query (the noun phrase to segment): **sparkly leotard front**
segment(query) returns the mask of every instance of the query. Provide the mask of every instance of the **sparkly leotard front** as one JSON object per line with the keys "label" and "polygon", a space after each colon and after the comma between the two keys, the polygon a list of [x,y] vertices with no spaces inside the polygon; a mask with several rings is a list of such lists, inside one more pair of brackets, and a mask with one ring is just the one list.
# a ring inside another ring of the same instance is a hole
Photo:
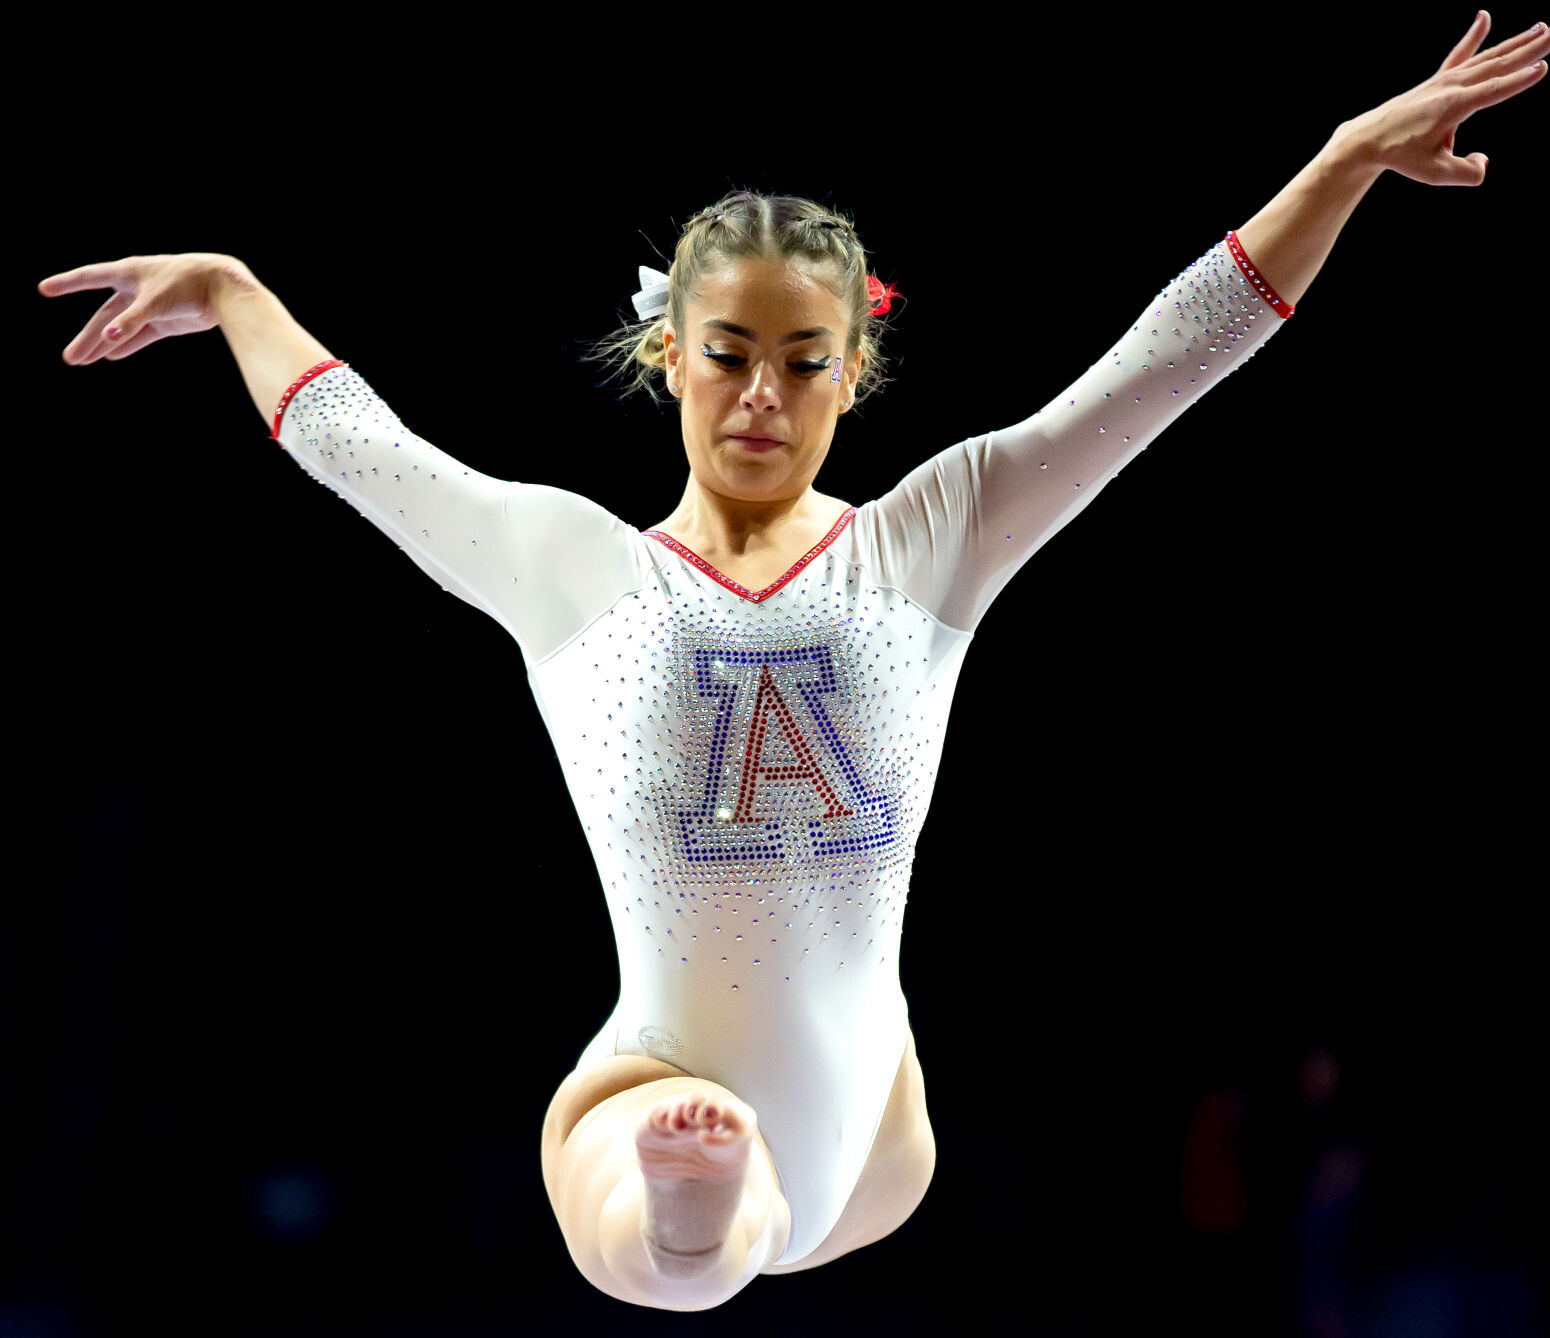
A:
{"label": "sparkly leotard front", "polygon": [[498,620],[516,640],[602,881],[617,946],[622,991],[610,1019],[580,1056],[652,1055],[730,1089],[755,1109],[793,1217],[783,1265],[807,1256],[830,1234],[865,1164],[908,1040],[908,1011],[898,977],[898,951],[913,853],[927,813],[958,673],[980,617],[1017,570],[1200,395],[1244,363],[1290,314],[1229,234],[1156,296],[1107,356],[1025,422],[958,443],[924,461],[884,496],[838,516],[826,537],[766,590],[743,590],[664,533],[641,532],[577,493],[481,475],[409,431],[352,367],[334,360],[311,369],[285,393],[272,434],[296,461],[395,539],[441,585]]}

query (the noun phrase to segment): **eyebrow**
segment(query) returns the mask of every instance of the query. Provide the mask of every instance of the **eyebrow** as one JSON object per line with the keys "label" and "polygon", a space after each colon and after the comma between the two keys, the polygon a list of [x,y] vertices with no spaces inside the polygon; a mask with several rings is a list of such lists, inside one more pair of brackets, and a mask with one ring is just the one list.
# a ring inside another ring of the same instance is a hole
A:
{"label": "eyebrow", "polygon": [[[726,320],[711,319],[704,322],[701,329],[718,329],[757,343],[756,332]],[[826,327],[821,326],[795,332],[781,339],[777,346],[782,346],[818,336],[833,336],[833,332]]]}

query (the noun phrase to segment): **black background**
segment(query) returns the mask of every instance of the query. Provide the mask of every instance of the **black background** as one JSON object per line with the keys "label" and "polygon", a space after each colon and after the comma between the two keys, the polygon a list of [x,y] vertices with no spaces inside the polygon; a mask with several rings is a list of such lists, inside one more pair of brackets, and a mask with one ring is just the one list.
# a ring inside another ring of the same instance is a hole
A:
{"label": "black background", "polygon": [[[642,529],[673,510],[688,473],[671,405],[620,399],[578,355],[631,314],[638,264],[665,269],[682,221],[732,188],[805,195],[843,209],[901,294],[885,346],[897,382],[840,423],[820,488],[860,505],[946,445],[1027,418],[1107,351],[1164,283],[1271,199],[1343,122],[1430,75],[1470,21],[1467,9],[1321,7],[1278,15],[1215,8],[932,23],[877,34],[848,10],[709,12],[638,14],[638,44],[599,39],[599,22],[523,33],[468,14],[395,25],[341,10],[268,18],[246,33],[130,30],[104,51],[62,26],[18,42],[49,87],[26,111],[10,274],[17,421],[4,467],[12,572],[13,879],[3,905],[6,1150],[0,1164],[0,1334],[47,1338],[145,1333],[238,1336],[874,1332],[1114,1336],[1170,1328],[1270,1335],[1528,1335],[1544,1324],[1543,1004],[1535,652],[1546,354],[1540,287],[1546,91],[1477,113],[1457,140],[1493,160],[1481,188],[1433,188],[1387,173],[1366,196],[1291,322],[1259,356],[1179,419],[1001,593],[969,652],[914,873],[901,966],[939,1150],[935,1181],[915,1217],[888,1239],[814,1271],[758,1281],[708,1314],[636,1309],[595,1292],[571,1264],[541,1185],[537,1137],[549,1098],[610,1010],[619,986],[604,899],[512,639],[436,584],[274,445],[218,332],[75,368],[58,356],[109,293],[37,296],[44,275],[123,255],[205,249],[236,254],[418,434],[485,473],[580,491]],[[1208,1164],[1242,1187],[1244,1206],[1215,1231],[1199,1224]],[[1493,43],[1540,17],[1523,7],[1497,13]]]}

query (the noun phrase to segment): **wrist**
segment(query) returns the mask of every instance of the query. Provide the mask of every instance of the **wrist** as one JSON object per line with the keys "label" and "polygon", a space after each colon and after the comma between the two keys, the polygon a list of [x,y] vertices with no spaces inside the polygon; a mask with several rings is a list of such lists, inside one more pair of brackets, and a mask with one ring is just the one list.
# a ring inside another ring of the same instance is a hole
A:
{"label": "wrist", "polygon": [[1354,184],[1371,185],[1386,169],[1377,159],[1374,143],[1349,121],[1338,127],[1317,157],[1325,177],[1344,179]]}
{"label": "wrist", "polygon": [[263,293],[265,289],[245,263],[234,257],[222,255],[212,259],[210,273],[209,301],[218,322],[222,324],[234,304]]}

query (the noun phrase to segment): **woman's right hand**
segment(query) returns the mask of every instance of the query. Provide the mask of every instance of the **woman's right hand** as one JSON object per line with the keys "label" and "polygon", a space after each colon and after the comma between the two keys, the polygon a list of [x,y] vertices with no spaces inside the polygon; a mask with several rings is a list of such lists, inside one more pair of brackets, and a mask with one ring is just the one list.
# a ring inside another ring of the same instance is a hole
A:
{"label": "woman's right hand", "polygon": [[[229,283],[255,282],[245,264],[228,255],[198,252],[134,257],[87,265],[44,278],[38,285],[38,292],[49,297],[102,288],[115,290],[63,352],[63,360],[69,365],[85,365],[103,357],[117,361],[163,338],[208,330],[219,324],[213,301],[220,287]],[[110,326],[123,330],[120,336],[110,339],[106,332]]]}

